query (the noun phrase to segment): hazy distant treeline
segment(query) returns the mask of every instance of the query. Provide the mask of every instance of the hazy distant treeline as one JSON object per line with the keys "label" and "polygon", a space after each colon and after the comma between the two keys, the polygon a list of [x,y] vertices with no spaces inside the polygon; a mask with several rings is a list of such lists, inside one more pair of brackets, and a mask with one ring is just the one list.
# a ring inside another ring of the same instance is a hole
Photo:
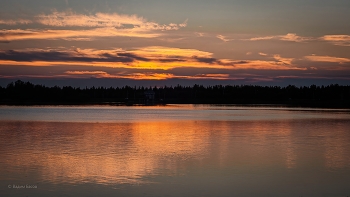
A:
{"label": "hazy distant treeline", "polygon": [[294,86],[280,87],[276,86],[230,85],[223,86],[219,85],[205,87],[200,85],[167,87],[133,87],[127,86],[119,88],[109,87],[111,88],[99,87],[84,88],[62,87],[48,87],[41,85],[35,85],[29,82],[17,81],[7,85],[6,87],[0,87],[0,104],[28,105],[35,104],[100,104],[104,103],[127,104],[142,104],[142,100],[145,96],[144,92],[152,90],[155,94],[154,102],[159,104],[166,103],[182,103],[205,104],[285,104],[295,106],[324,107],[343,107],[350,108],[350,86],[333,85],[323,86],[315,86],[317,85],[298,87]]}

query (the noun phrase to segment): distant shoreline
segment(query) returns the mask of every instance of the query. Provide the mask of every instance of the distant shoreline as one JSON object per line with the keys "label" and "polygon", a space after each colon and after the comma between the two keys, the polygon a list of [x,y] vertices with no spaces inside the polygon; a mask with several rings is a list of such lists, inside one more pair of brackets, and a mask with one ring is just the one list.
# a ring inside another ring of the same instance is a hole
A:
{"label": "distant shoreline", "polygon": [[36,106],[64,106],[68,107],[81,106],[124,106],[128,107],[137,106],[159,106],[182,105],[200,105],[221,106],[225,106],[248,107],[274,107],[297,108],[313,108],[336,109],[350,109],[350,107],[348,103],[344,105],[340,104],[334,104],[324,103],[320,104],[318,103],[308,104],[302,103],[304,104],[287,104],[279,103],[281,104],[269,103],[251,103],[247,104],[239,103],[225,103],[227,104],[219,103],[166,103],[149,105],[141,104],[131,104],[116,102],[98,102],[76,103],[68,103],[64,102],[60,103],[56,102],[0,102],[0,106],[29,106],[27,107]]}
{"label": "distant shoreline", "polygon": [[197,104],[220,105],[243,105],[247,106],[258,105],[277,105],[287,107],[333,108],[339,109],[340,108],[350,109],[350,86],[344,86],[336,84],[332,84],[327,86],[315,86],[317,85],[298,87],[290,85],[286,87],[272,86],[234,85],[218,85],[205,87],[201,85],[187,86],[183,86],[179,85],[174,87],[132,87],[128,86],[115,88],[95,87],[88,88],[60,87],[48,87],[41,85],[35,85],[29,82],[17,81],[7,85],[6,87],[0,87],[0,105],[20,106],[49,105],[98,105],[121,106],[151,106],[173,104]]}

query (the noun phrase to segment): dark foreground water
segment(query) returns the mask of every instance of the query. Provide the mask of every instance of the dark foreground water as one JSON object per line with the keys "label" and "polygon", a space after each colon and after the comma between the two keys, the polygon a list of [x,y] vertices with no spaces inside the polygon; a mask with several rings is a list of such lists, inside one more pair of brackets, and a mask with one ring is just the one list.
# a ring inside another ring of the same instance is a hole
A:
{"label": "dark foreground water", "polygon": [[294,108],[212,106],[175,105],[159,107],[0,107],[0,196],[37,197],[46,196],[192,196],[263,197],[267,196],[296,197],[343,197],[350,196],[350,112],[346,110],[330,110]]}

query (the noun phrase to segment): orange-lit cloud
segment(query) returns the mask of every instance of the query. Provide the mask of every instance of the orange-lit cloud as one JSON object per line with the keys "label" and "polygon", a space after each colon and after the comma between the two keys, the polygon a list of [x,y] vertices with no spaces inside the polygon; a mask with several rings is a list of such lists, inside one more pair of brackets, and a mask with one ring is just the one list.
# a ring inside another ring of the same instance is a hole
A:
{"label": "orange-lit cloud", "polygon": [[319,39],[333,43],[334,45],[343,46],[350,46],[350,35],[326,35],[324,36]]}
{"label": "orange-lit cloud", "polygon": [[277,76],[273,78],[280,79],[335,79],[350,80],[350,77],[333,76],[313,76],[307,75],[299,76],[292,75],[288,76]]}
{"label": "orange-lit cloud", "polygon": [[231,41],[235,39],[229,39],[226,37],[222,35],[217,35],[216,37],[221,40],[225,42]]}
{"label": "orange-lit cloud", "polygon": [[306,70],[306,68],[300,68],[293,66],[285,65],[285,63],[277,61],[265,61],[261,60],[245,61],[231,61],[225,65],[219,63],[215,63],[211,64],[192,61],[188,60],[190,61],[180,62],[182,63],[176,62],[166,62],[168,63],[160,62],[141,62],[137,64],[133,64],[132,68],[139,69],[148,69],[152,70],[157,69],[170,70],[176,68],[196,68],[203,69],[207,68],[210,69],[233,70],[251,69],[256,70]]}
{"label": "orange-lit cloud", "polygon": [[64,73],[74,75],[103,75],[107,74],[106,72],[102,71],[67,71]]}
{"label": "orange-lit cloud", "polygon": [[142,80],[146,79],[147,80],[157,80],[172,79],[176,78],[177,79],[208,79],[225,80],[230,79],[229,76],[229,74],[197,74],[192,76],[188,75],[176,75],[168,73],[135,73],[130,75],[129,75],[131,79],[135,79]]}
{"label": "orange-lit cloud", "polygon": [[52,66],[69,65],[74,66],[78,65],[83,66],[92,66],[118,68],[140,69],[153,70],[170,70],[176,68],[207,68],[227,70],[247,69],[262,70],[303,70],[306,68],[300,68],[291,64],[292,58],[284,58],[279,55],[274,55],[275,61],[257,60],[243,60],[221,59],[214,58],[212,53],[193,49],[185,49],[154,46],[150,47],[137,48],[130,50],[117,49],[109,50],[79,49],[69,50],[59,49],[55,50],[51,49],[46,50],[36,49],[0,51],[0,65],[16,65],[39,66]]}
{"label": "orange-lit cloud", "polygon": [[350,62],[350,59],[348,58],[335,57],[327,56],[322,56],[313,55],[309,56],[305,56],[306,59],[311,61],[318,62],[325,62],[338,63],[342,64],[340,63],[346,63]]}
{"label": "orange-lit cloud", "polygon": [[303,42],[312,40],[315,38],[305,37],[299,36],[293,33],[287,33],[289,34],[283,35],[267,36],[259,37],[255,37],[247,39],[242,39],[245,40],[253,41],[268,40],[279,40],[284,41],[299,42]]}
{"label": "orange-lit cloud", "polygon": [[33,22],[31,20],[23,19],[19,19],[17,20],[0,20],[0,25],[16,25],[25,24],[29,24]]}
{"label": "orange-lit cloud", "polygon": [[79,40],[89,40],[93,38],[102,37],[115,37],[119,36],[130,37],[134,37],[153,38],[162,35],[161,33],[154,33],[140,29],[136,28],[132,29],[118,29],[111,27],[105,27],[103,28],[98,28],[86,30],[45,30],[31,29],[23,30],[19,29],[9,30],[0,30],[0,41],[28,40],[39,39],[39,40],[56,39],[70,40],[74,39]]}
{"label": "orange-lit cloud", "polygon": [[298,42],[302,42],[312,40],[312,38],[304,37],[299,36],[293,33],[288,33],[287,35],[279,36],[280,40],[287,41]]}
{"label": "orange-lit cloud", "polygon": [[197,74],[192,76],[188,75],[176,75],[169,73],[158,73],[150,72],[140,73],[118,74],[110,74],[106,72],[102,71],[66,71],[65,74],[72,75],[77,75],[79,76],[84,75],[89,76],[93,76],[96,78],[115,78],[124,79],[145,80],[155,80],[178,79],[208,79],[225,80],[230,79],[229,74]]}
{"label": "orange-lit cloud", "polygon": [[203,37],[205,34],[201,32],[195,32],[195,35],[198,37]]}
{"label": "orange-lit cloud", "polygon": [[335,45],[342,46],[350,46],[350,35],[327,35],[320,37],[308,37],[298,36],[297,34],[291,33],[287,33],[289,34],[283,35],[267,36],[248,38],[250,39],[241,39],[244,40],[254,41],[267,40],[277,40],[286,41],[297,42],[302,43],[300,42],[314,41],[321,40],[329,42]]}
{"label": "orange-lit cloud", "polygon": [[155,58],[161,58],[180,57],[185,57],[187,58],[196,56],[197,57],[212,57],[213,53],[202,51],[195,49],[188,49],[174,48],[158,46],[152,46],[148,47],[138,48],[134,50],[131,51],[140,56],[145,56]]}
{"label": "orange-lit cloud", "polygon": [[134,73],[124,77],[125,78],[139,80],[162,80],[174,78],[174,75],[169,73]]}
{"label": "orange-lit cloud", "polygon": [[125,79],[144,80],[162,80],[174,78],[176,77],[172,74],[168,73],[155,73],[149,72],[143,73],[139,73],[119,74],[110,74],[106,72],[102,71],[66,71],[65,74],[72,75],[84,75],[93,76],[96,78],[110,78]]}
{"label": "orange-lit cloud", "polygon": [[307,70],[307,68],[297,67],[293,66],[285,65],[285,63],[273,61],[265,61],[261,60],[247,61],[240,63],[240,61],[234,62],[236,61],[231,62],[232,65],[223,65],[217,64],[200,63],[191,61],[179,62],[169,62],[165,63],[159,62],[134,62],[130,63],[114,62],[65,62],[56,61],[54,62],[48,61],[33,61],[29,62],[6,60],[0,60],[0,65],[27,66],[80,66],[95,67],[118,68],[132,69],[153,70],[171,70],[177,68],[188,68],[203,69],[207,68],[211,69],[230,70],[287,70]]}
{"label": "orange-lit cloud", "polygon": [[274,36],[265,36],[263,37],[256,37],[248,39],[248,40],[253,41],[268,40],[274,39],[276,37]]}
{"label": "orange-lit cloud", "polygon": [[[116,37],[120,36],[127,37],[133,37],[152,38],[161,36],[163,31],[170,30],[177,30],[187,26],[187,20],[180,24],[171,23],[166,25],[159,24],[155,22],[151,22],[141,17],[134,15],[123,15],[115,13],[111,14],[99,13],[92,15],[77,14],[72,12],[56,12],[46,15],[42,14],[42,15],[35,16],[33,20],[25,20],[21,19],[15,20],[0,20],[0,24],[14,25],[34,23],[46,26],[50,26],[50,28],[30,29],[4,29],[0,30],[0,41],[5,42],[19,40],[44,39],[61,39],[71,41],[71,40],[88,41],[98,37]],[[80,27],[80,29],[70,29],[73,27]]]}
{"label": "orange-lit cloud", "polygon": [[220,80],[237,79],[243,79],[241,78],[230,78],[230,75],[228,74],[196,74],[198,75],[190,76],[180,76],[177,78],[188,79],[211,79]]}
{"label": "orange-lit cloud", "polygon": [[284,58],[277,54],[275,56],[274,54],[274,59],[275,59],[280,62],[286,65],[291,65],[293,60],[295,59],[291,58]]}
{"label": "orange-lit cloud", "polygon": [[123,29],[135,29],[152,30],[177,30],[182,27],[187,27],[187,20],[180,24],[171,23],[167,25],[161,25],[157,23],[148,21],[144,18],[136,15],[126,15],[115,13],[111,14],[101,13],[97,13],[93,15],[86,15],[73,13],[72,11],[60,12],[55,11],[48,15],[43,14],[36,16],[36,22],[45,25],[49,26],[64,27],[68,26],[89,27],[117,27]]}

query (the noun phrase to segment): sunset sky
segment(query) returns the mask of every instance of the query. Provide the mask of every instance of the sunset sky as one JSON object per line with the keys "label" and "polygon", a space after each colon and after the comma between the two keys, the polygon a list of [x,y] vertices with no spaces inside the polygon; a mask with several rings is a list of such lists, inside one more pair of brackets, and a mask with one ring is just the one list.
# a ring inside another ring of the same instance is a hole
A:
{"label": "sunset sky", "polygon": [[350,0],[296,0],[292,1],[278,0],[219,0],[215,1],[203,0],[103,0],[99,1],[85,0],[2,0],[0,5],[0,85],[5,87],[8,83],[18,79],[46,85],[99,86],[150,85],[154,86],[203,84],[204,85],[228,84],[279,85],[328,85],[332,83],[350,85]]}

